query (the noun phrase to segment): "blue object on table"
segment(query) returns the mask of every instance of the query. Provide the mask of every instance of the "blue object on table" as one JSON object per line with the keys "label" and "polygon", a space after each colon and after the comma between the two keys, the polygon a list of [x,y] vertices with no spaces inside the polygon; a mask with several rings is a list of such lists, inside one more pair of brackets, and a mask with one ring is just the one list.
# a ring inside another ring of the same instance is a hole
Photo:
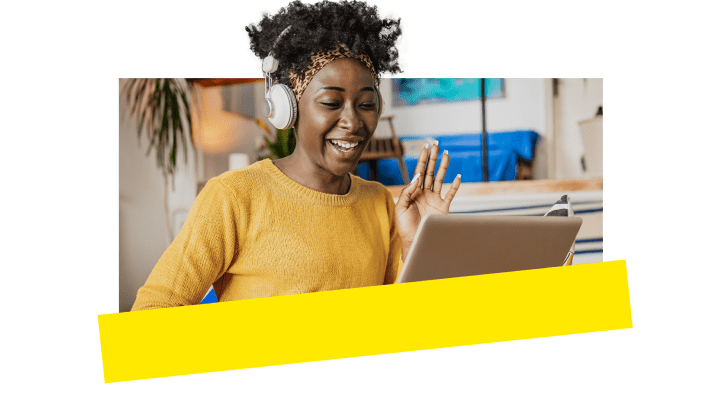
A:
{"label": "blue object on table", "polygon": [[[535,145],[540,135],[533,131],[512,131],[504,132],[488,133],[488,164],[490,181],[506,181],[515,179],[517,160],[521,158],[532,161]],[[482,182],[481,155],[481,134],[470,134],[427,136],[413,136],[399,137],[403,141],[424,138],[433,138],[439,141],[439,148],[441,152],[446,149],[450,153],[451,160],[444,179],[444,183],[452,182],[456,174],[461,174],[464,182]],[[397,159],[384,159],[378,161],[378,174],[379,182],[385,185],[402,185],[403,181]],[[405,156],[404,159],[411,179],[417,163],[417,156]],[[358,166],[359,177],[369,180],[368,163],[363,163]]]}

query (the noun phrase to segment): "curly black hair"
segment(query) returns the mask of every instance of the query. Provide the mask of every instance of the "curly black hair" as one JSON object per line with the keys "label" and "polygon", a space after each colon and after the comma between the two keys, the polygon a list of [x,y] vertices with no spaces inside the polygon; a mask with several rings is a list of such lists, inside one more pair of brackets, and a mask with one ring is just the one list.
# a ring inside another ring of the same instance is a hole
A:
{"label": "curly black hair", "polygon": [[[396,40],[401,34],[400,19],[380,19],[376,6],[370,6],[364,2],[354,0],[350,1],[333,2],[326,0],[313,4],[306,4],[296,0],[271,17],[267,12],[257,25],[252,24],[246,27],[250,40],[251,50],[260,58],[264,58],[272,51],[275,58],[279,60],[279,69],[273,74],[275,82],[290,85],[289,74],[292,70],[301,74],[310,63],[312,53],[333,49],[340,44],[345,44],[351,52],[357,55],[364,54],[369,56],[378,75],[384,72],[396,73],[401,72],[398,62],[398,52],[395,46]],[[292,27],[271,50],[279,35],[288,25]]]}

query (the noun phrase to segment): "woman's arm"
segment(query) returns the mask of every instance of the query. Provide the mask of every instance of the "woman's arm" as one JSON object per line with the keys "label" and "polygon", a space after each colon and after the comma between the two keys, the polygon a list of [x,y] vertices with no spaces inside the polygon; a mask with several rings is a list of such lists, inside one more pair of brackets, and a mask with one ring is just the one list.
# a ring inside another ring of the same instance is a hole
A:
{"label": "woman's arm", "polygon": [[438,145],[434,144],[430,149],[426,145],[421,151],[415,171],[414,179],[402,191],[395,207],[395,211],[402,252],[402,260],[405,261],[421,220],[424,216],[434,214],[447,214],[451,203],[460,186],[460,175],[457,175],[445,196],[441,198],[441,190],[450,159],[448,153],[444,152],[441,159],[438,173],[434,174],[439,152]]}
{"label": "woman's arm", "polygon": [[218,179],[210,180],[196,199],[180,232],[162,256],[152,271],[145,284],[139,290],[132,311],[198,304],[214,282],[230,267],[238,253],[238,230],[240,218],[237,200],[231,188]]}

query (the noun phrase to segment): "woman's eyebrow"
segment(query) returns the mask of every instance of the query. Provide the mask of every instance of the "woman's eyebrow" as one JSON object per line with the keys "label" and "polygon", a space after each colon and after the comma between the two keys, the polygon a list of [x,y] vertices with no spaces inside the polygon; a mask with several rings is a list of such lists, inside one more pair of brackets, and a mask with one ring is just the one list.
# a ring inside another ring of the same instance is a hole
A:
{"label": "woman's eyebrow", "polygon": [[[317,93],[323,90],[334,90],[344,92],[345,90],[344,88],[332,86],[326,86],[317,90],[316,93]],[[361,91],[374,91],[374,87],[365,87],[360,90]]]}
{"label": "woman's eyebrow", "polygon": [[326,86],[317,90],[316,93],[317,93],[323,90],[335,90],[343,92],[345,91],[345,89],[340,87],[330,86]]}

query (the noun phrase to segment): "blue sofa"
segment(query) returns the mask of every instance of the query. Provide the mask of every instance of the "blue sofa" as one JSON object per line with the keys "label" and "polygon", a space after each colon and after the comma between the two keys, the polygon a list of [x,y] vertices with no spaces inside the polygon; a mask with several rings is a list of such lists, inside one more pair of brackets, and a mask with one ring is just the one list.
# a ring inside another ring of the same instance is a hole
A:
{"label": "blue sofa", "polygon": [[[516,165],[519,158],[531,161],[534,155],[535,146],[540,136],[532,130],[518,131],[488,133],[488,153],[489,163],[488,168],[490,181],[501,181],[514,180],[516,176]],[[455,176],[460,173],[464,182],[482,182],[481,155],[481,134],[475,134],[462,134],[427,136],[411,136],[399,137],[403,141],[416,139],[431,138],[438,140],[440,151],[448,150],[451,157],[451,161],[444,180],[445,183],[453,181]],[[393,159],[378,160],[378,181],[385,185],[402,185],[403,181],[397,160]],[[417,156],[405,156],[405,163],[411,179],[417,163]],[[368,163],[363,163],[358,166],[359,177],[369,180],[369,170]]]}

